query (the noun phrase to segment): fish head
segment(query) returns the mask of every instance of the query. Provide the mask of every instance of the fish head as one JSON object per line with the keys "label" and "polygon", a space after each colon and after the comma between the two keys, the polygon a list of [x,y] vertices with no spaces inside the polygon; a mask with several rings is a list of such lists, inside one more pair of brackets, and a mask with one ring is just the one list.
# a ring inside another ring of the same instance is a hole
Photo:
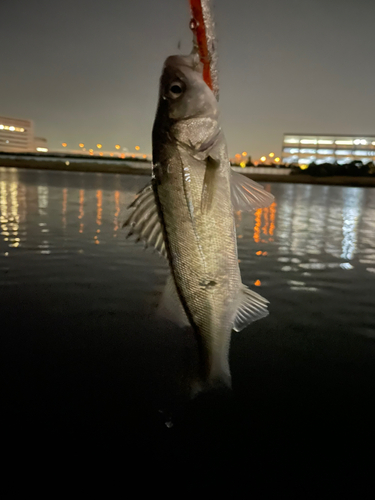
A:
{"label": "fish head", "polygon": [[225,141],[219,123],[219,111],[217,99],[212,91],[203,79],[202,68],[198,53],[193,51],[190,55],[186,56],[177,55],[168,57],[165,61],[160,81],[159,98],[158,106],[152,134],[153,148],[153,159],[154,163],[162,162],[163,151],[169,151],[168,148],[182,147],[196,159],[203,160],[216,148],[221,147],[226,148]]}
{"label": "fish head", "polygon": [[202,74],[202,66],[197,53],[194,52],[188,56],[182,56],[178,55],[168,57],[164,64],[163,71],[160,82],[160,98],[164,100],[168,111],[168,118],[172,120],[183,120],[200,117],[210,117],[214,119],[218,117],[218,108],[217,101],[212,91],[204,81]]}

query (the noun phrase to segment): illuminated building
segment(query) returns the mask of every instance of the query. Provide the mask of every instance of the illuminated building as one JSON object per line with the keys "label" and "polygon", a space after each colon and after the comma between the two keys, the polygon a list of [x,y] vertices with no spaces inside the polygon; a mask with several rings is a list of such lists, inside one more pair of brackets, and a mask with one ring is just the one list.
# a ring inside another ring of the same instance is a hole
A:
{"label": "illuminated building", "polygon": [[36,150],[38,152],[48,152],[47,140],[44,138],[39,137],[35,137],[34,140],[34,150]]}
{"label": "illuminated building", "polygon": [[308,165],[313,162],[317,164],[328,162],[342,164],[349,163],[355,160],[367,163],[375,160],[375,136],[364,135],[316,134],[298,134],[286,133],[283,138],[282,153],[283,162],[287,164],[293,163],[304,164]]}
{"label": "illuminated building", "polygon": [[9,152],[27,152],[34,151],[34,134],[32,121],[20,119],[5,117],[0,116],[0,151]]}

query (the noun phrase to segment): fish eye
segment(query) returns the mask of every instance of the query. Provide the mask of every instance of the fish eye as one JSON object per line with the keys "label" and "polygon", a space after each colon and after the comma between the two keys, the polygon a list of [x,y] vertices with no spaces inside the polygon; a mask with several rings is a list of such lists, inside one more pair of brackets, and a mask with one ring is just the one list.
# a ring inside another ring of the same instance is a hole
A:
{"label": "fish eye", "polygon": [[174,99],[178,98],[183,92],[184,91],[183,84],[180,82],[174,82],[169,86],[168,96]]}

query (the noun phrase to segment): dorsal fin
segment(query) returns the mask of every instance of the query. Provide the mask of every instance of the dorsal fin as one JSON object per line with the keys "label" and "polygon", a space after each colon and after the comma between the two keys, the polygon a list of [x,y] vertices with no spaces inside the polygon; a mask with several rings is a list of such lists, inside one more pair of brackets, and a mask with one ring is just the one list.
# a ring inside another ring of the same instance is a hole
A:
{"label": "dorsal fin", "polygon": [[267,307],[269,301],[250,289],[246,286],[242,284],[239,295],[239,305],[233,327],[234,331],[240,331],[250,323],[265,317],[269,314]]}
{"label": "dorsal fin", "polygon": [[122,227],[130,226],[130,227],[127,237],[134,235],[137,237],[136,242],[141,241],[142,240],[145,244],[145,248],[151,246],[155,248],[162,256],[167,257],[162,228],[159,218],[157,207],[151,183],[149,183],[138,193],[134,201],[127,207],[134,209],[132,213]]}
{"label": "dorsal fin", "polygon": [[274,200],[274,196],[270,193],[264,190],[263,186],[239,173],[232,171],[231,178],[231,193],[232,203],[234,211],[254,211],[260,208],[268,207]]}

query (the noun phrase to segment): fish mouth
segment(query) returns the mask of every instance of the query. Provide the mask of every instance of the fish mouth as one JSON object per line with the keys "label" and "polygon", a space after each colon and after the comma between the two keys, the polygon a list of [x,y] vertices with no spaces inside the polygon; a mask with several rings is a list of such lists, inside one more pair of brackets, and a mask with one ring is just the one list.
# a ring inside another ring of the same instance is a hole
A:
{"label": "fish mouth", "polygon": [[172,67],[173,69],[178,68],[188,68],[201,74],[203,70],[203,66],[200,60],[199,55],[197,51],[193,49],[192,53],[188,55],[184,56],[180,55],[174,55],[167,58],[164,65],[164,70],[168,67]]}

